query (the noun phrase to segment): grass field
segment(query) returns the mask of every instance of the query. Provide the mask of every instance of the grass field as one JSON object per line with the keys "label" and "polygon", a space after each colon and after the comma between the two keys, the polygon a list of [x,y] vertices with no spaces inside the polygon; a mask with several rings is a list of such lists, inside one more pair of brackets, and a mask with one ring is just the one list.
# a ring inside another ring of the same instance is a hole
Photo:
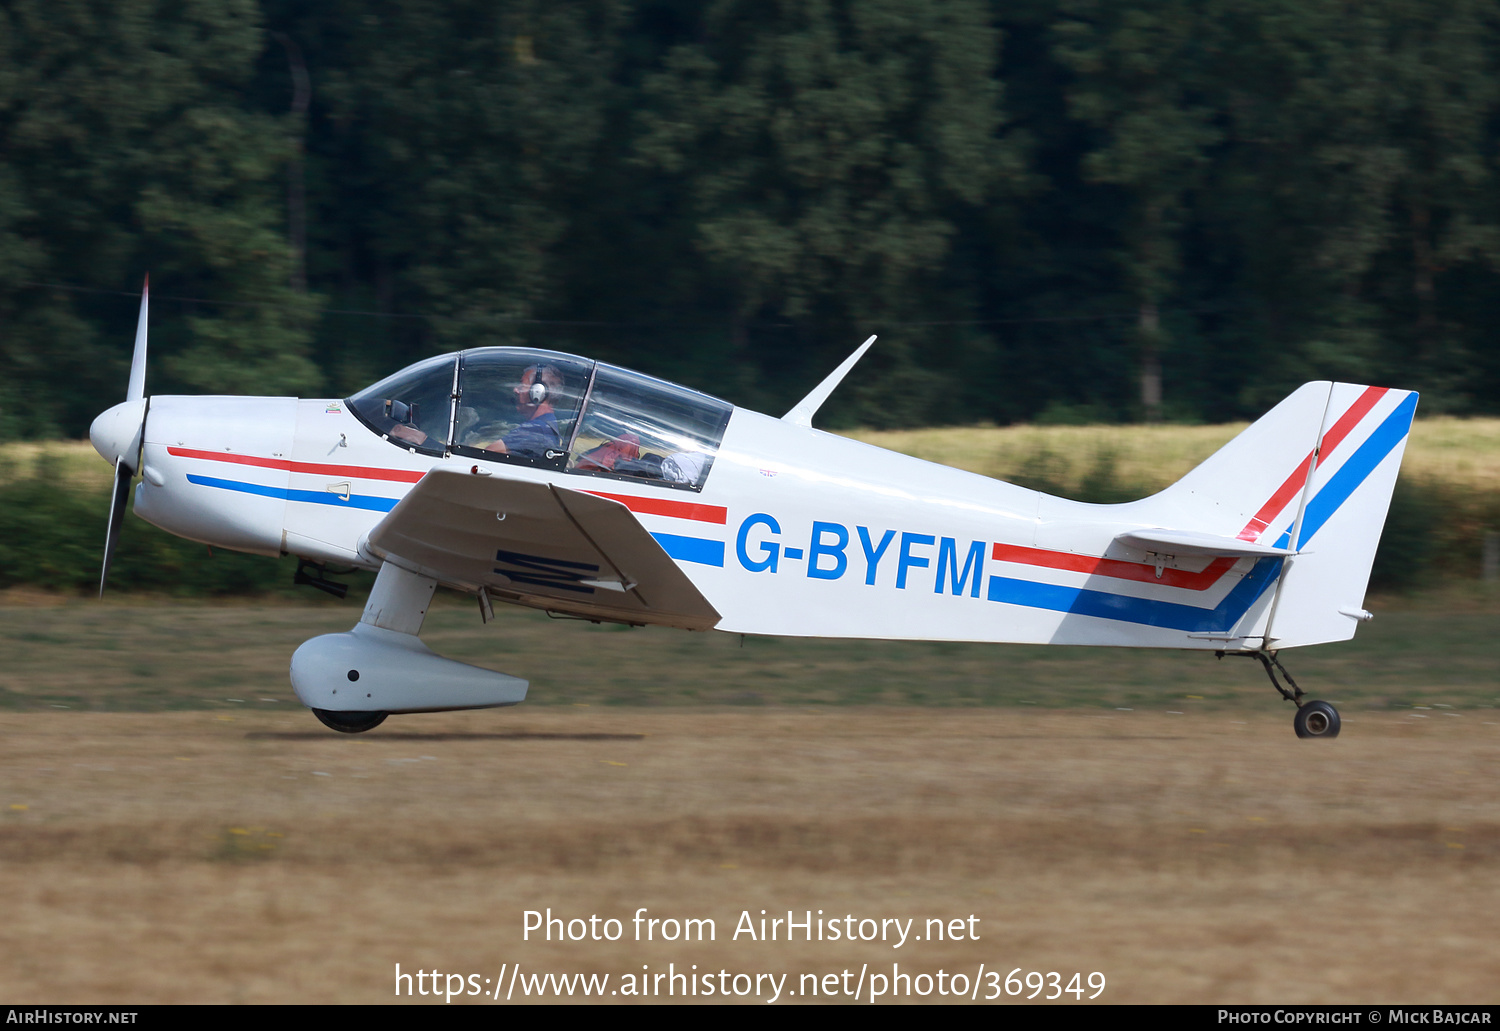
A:
{"label": "grass field", "polygon": [[[1186,714],[875,708],[643,709],[570,706],[427,716],[350,739],[324,732],[301,713],[0,713],[0,893],[0,997],[20,1002],[392,1002],[396,967],[497,979],[519,963],[523,973],[627,975],[674,970],[787,975],[782,1001],[808,1001],[809,976],[957,972],[991,992],[984,970],[1104,974],[1103,1003],[1494,1002],[1499,981],[1491,913],[1500,882],[1500,722],[1469,715],[1444,719],[1406,712],[1356,715],[1337,742],[1300,742],[1262,707]],[[761,912],[834,918],[962,921],[964,941],[735,941],[740,914]],[[620,942],[523,940],[524,912],[550,909],[555,916],[621,920]],[[644,907],[649,917],[714,920],[714,941],[633,941],[631,916]]]}
{"label": "grass field", "polygon": [[[509,608],[482,627],[471,600],[440,596],[422,636],[438,652],[531,679],[531,699],[518,709],[402,717],[353,739],[325,731],[292,697],[286,662],[302,639],[351,626],[360,606],[311,594],[291,600],[175,600],[121,594],[101,603],[21,587],[0,596],[0,998],[21,1002],[390,1002],[396,968],[475,976],[487,992],[507,972],[611,975],[697,971],[784,975],[782,1001],[803,1001],[825,975],[962,973],[983,999],[1012,970],[1105,975],[1104,1003],[1495,1003],[1500,969],[1490,915],[1500,882],[1500,746],[1500,592],[1476,582],[1368,601],[1377,616],[1352,642],[1285,655],[1299,683],[1341,707],[1346,727],[1337,742],[1302,742],[1256,663],[1179,652],[771,639],[594,626]],[[1040,444],[1018,429],[915,435],[898,446],[993,473],[1088,478],[1053,455],[1109,453],[1119,482],[1168,467],[1166,437],[1127,453],[1122,429]],[[733,940],[741,912],[880,919],[964,921],[978,940],[863,942]],[[1434,449],[1462,489],[1493,491],[1494,434],[1485,423],[1454,423]],[[48,476],[100,490],[109,472],[84,445],[4,450],[0,480],[51,463]],[[523,913],[551,908],[555,916],[621,919],[621,941],[523,941]],[[715,920],[714,942],[634,942],[629,918],[643,906],[650,916]],[[1180,430],[1186,466],[1233,431]]]}
{"label": "grass field", "polygon": [[[1104,1002],[1492,1002],[1499,980],[1489,912],[1500,883],[1500,692],[1492,650],[1500,599],[1478,588],[1386,603],[1353,643],[1289,655],[1294,675],[1345,713],[1337,742],[1298,742],[1288,714],[1252,663],[1178,653],[752,639],[651,630],[620,631],[505,609],[488,628],[454,598],[437,605],[424,636],[437,650],[530,677],[533,699],[517,709],[401,717],[354,739],[327,732],[294,702],[285,674],[288,654],[307,635],[349,626],[354,604],[88,603],[14,592],[4,596],[0,706],[0,998],[58,1002],[389,1002],[396,968],[496,978],[519,963],[526,974],[625,974],[687,969],[790,976],[782,990],[811,990],[802,975],[963,972],[975,986],[983,969],[1104,974]],[[977,940],[890,943],[733,940],[741,912],[913,920],[976,918]],[[714,919],[714,942],[524,941],[523,913],[550,909],[564,917]]]}
{"label": "grass field", "polygon": [[[734,706],[867,705],[1113,709],[1120,707],[1186,710],[1259,707],[1268,719],[1291,721],[1257,663],[1240,658],[1129,649],[740,637],[554,620],[530,610],[501,606],[492,625],[483,626],[471,599],[441,594],[421,635],[440,654],[513,673],[533,682],[527,705]],[[38,593],[10,592],[0,625],[0,711],[66,708],[92,711],[251,710],[294,706],[286,667],[293,649],[310,635],[347,630],[359,617],[359,603],[311,597],[281,603],[189,602],[125,597],[101,603]],[[1348,711],[1447,706],[1456,711],[1484,711],[1500,703],[1500,670],[1492,645],[1500,623],[1500,591],[1472,584],[1428,596],[1373,598],[1366,603],[1378,616],[1350,642],[1287,653],[1285,660],[1299,684]]]}

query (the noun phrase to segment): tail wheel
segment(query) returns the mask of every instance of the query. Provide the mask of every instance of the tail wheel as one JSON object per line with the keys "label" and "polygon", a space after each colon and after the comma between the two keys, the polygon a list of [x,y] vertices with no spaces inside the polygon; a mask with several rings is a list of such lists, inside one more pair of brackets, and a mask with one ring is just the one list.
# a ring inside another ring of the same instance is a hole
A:
{"label": "tail wheel", "polygon": [[1339,714],[1333,706],[1323,701],[1311,701],[1298,708],[1294,720],[1294,728],[1298,738],[1333,738],[1338,736],[1341,726]]}
{"label": "tail wheel", "polygon": [[342,733],[351,734],[362,733],[373,729],[385,721],[389,714],[385,712],[350,712],[313,709],[313,713],[326,727]]}

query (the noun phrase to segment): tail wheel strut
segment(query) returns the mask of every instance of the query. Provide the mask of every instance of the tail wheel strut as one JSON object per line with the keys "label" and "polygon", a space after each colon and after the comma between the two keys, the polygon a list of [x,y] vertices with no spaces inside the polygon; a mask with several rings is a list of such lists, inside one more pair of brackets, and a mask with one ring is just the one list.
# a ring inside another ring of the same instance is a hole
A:
{"label": "tail wheel strut", "polygon": [[[1273,652],[1259,651],[1254,654],[1261,662],[1273,685],[1285,700],[1294,702],[1298,707],[1294,717],[1294,731],[1299,738],[1333,738],[1338,736],[1341,728],[1341,721],[1337,710],[1329,703],[1319,700],[1303,701],[1304,693]],[[1290,687],[1290,691],[1278,680],[1277,670]]]}
{"label": "tail wheel strut", "polygon": [[[1292,701],[1300,707],[1304,693],[1282,665],[1274,652],[1259,651],[1254,653],[1255,657],[1260,661],[1273,685],[1285,700]],[[1291,693],[1279,682],[1275,670],[1279,670],[1292,689]]]}

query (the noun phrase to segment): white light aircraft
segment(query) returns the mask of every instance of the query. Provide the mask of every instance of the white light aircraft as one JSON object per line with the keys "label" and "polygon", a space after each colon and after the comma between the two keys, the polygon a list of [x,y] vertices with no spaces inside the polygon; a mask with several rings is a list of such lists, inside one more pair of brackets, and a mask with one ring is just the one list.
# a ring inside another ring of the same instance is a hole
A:
{"label": "white light aircraft", "polygon": [[585,619],[745,634],[1151,647],[1256,657],[1282,696],[1295,702],[1299,737],[1336,737],[1340,716],[1327,702],[1307,700],[1277,658],[1282,649],[1348,639],[1365,619],[1364,593],[1418,398],[1412,391],[1327,382],[1305,384],[1173,486],[1141,501],[1111,505],[1080,504],[812,429],[812,416],[875,339],[871,337],[783,418],[771,418],[659,379],[571,355],[523,348],[478,348],[425,359],[348,398],[145,396],[147,296],[144,292],[126,401],[101,414],[90,429],[93,446],[117,468],[100,593],[136,473],[135,514],[174,534],[221,548],[300,559],[297,581],[342,594],[325,572],[339,565],[379,571],[362,617],[350,631],[307,640],[290,661],[295,694],[331,729],[357,734],[395,714],[515,705],[525,698],[527,681],[434,655],[417,637],[438,584],[476,596],[486,622],[497,600]]}

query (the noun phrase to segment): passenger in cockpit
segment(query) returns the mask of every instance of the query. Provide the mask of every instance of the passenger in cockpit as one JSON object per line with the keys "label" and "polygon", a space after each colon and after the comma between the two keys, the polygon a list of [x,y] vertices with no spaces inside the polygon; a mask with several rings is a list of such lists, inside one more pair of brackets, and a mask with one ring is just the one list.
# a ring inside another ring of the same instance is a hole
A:
{"label": "passenger in cockpit", "polygon": [[551,399],[563,386],[563,379],[558,370],[551,365],[535,364],[525,369],[514,391],[516,409],[526,420],[499,439],[486,446],[486,451],[532,458],[546,458],[549,450],[555,452],[562,448],[557,417]]}

